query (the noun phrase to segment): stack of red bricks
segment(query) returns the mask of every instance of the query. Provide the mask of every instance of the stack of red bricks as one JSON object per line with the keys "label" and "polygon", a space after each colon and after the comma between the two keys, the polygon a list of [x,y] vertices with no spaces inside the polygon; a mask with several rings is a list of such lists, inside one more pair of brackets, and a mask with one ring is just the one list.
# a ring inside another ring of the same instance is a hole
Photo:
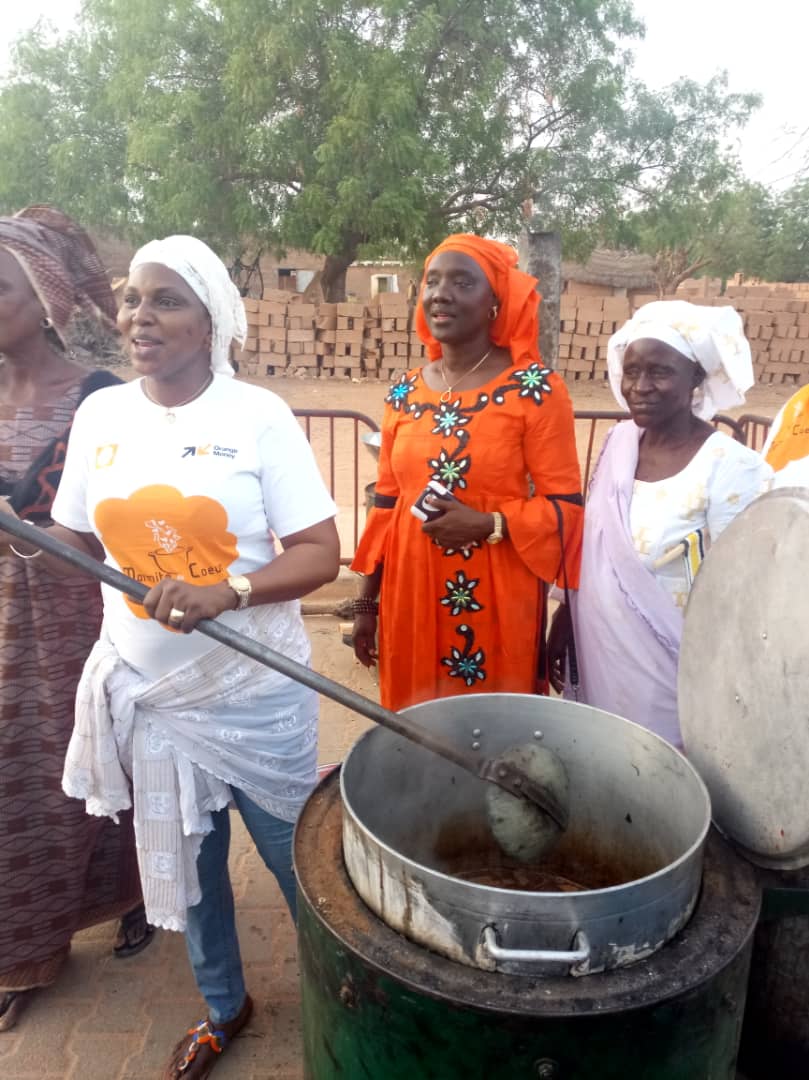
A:
{"label": "stack of red bricks", "polygon": [[261,299],[246,298],[244,302],[248,321],[248,339],[235,358],[247,374],[390,379],[395,373],[423,362],[424,348],[411,326],[411,315],[405,298],[399,294],[382,294],[367,303],[323,303],[312,305],[303,302],[298,294],[269,289]]}
{"label": "stack of red bricks", "polygon": [[[809,380],[809,285],[730,286],[723,297],[690,298],[692,302],[712,306],[732,304],[743,318],[746,335],[750,341],[756,378],[760,383],[802,383]],[[607,377],[606,357],[609,338],[637,308],[658,297],[644,294],[634,296],[631,301],[627,297],[561,296],[558,369],[568,381],[602,381]],[[683,299],[680,295],[663,297],[664,300]]]}
{"label": "stack of red bricks", "polygon": [[628,299],[620,297],[572,297],[562,296],[561,301],[558,370],[570,381],[606,379],[607,344],[610,337],[630,316],[630,304]]}
{"label": "stack of red bricks", "polygon": [[724,302],[733,304],[744,319],[746,334],[750,342],[757,381],[767,384],[791,383],[800,384],[809,380],[809,288],[797,286],[752,286],[729,288]]}
{"label": "stack of red bricks", "polygon": [[414,329],[411,312],[406,300],[401,294],[389,293],[379,295],[368,309],[378,347],[370,360],[376,360],[376,373],[380,379],[391,379],[395,373],[422,364],[425,355],[424,348]]}

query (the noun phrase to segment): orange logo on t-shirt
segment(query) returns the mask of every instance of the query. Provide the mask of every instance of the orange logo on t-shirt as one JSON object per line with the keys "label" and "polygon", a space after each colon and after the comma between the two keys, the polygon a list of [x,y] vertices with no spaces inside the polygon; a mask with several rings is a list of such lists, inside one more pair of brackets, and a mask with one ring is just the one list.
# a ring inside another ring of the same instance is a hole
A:
{"label": "orange logo on t-shirt", "polygon": [[[227,513],[221,504],[206,496],[185,496],[176,488],[166,485],[151,485],[133,492],[128,499],[105,499],[95,509],[95,521],[103,544],[127,576],[151,586],[168,576],[199,585],[213,584],[223,580],[229,575],[229,567],[238,558],[237,537],[227,530]],[[142,619],[147,617],[141,605],[127,597],[126,601],[133,613]]]}

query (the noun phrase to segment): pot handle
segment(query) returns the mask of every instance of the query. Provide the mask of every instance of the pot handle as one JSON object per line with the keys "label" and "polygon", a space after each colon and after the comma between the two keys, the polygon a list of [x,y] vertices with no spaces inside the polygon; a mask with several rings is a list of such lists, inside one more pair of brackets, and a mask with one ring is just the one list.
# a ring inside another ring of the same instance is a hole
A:
{"label": "pot handle", "polygon": [[494,926],[488,925],[483,928],[481,947],[491,960],[501,962],[536,963],[558,963],[571,968],[571,974],[586,974],[589,968],[590,944],[586,934],[580,930],[576,932],[573,941],[574,948],[568,951],[545,949],[511,949],[501,947],[497,941],[497,934]]}

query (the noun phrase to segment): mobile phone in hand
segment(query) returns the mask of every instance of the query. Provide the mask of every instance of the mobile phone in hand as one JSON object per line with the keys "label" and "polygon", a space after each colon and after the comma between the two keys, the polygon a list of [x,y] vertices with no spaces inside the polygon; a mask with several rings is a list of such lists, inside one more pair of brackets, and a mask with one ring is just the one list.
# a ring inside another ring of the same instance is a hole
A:
{"label": "mobile phone in hand", "polygon": [[431,521],[441,516],[446,511],[431,504],[432,498],[436,496],[460,502],[444,485],[437,481],[431,480],[410,508],[412,515],[422,521]]}

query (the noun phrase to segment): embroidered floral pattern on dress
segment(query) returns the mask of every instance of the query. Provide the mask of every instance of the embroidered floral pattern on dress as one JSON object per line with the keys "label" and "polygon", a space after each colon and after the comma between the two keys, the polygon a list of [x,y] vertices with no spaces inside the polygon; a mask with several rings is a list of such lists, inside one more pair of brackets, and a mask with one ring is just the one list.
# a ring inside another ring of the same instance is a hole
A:
{"label": "embroidered floral pattern on dress", "polygon": [[471,687],[479,681],[484,681],[486,677],[485,668],[485,652],[482,648],[475,649],[475,638],[474,631],[466,624],[461,624],[455,630],[464,640],[464,648],[460,650],[454,646],[450,646],[450,656],[441,658],[441,663],[448,668],[449,677],[462,679],[467,687]]}
{"label": "embroidered floral pattern on dress", "polygon": [[409,401],[409,396],[415,388],[418,377],[417,372],[410,376],[403,374],[398,381],[391,386],[385,400],[395,411],[402,411],[413,415],[415,419],[419,419],[429,406],[419,403]]}
{"label": "embroidered floral pattern on dress", "polygon": [[442,552],[444,556],[460,556],[465,560],[469,560],[472,556],[475,549],[479,549],[483,546],[479,542],[475,541],[470,544],[458,549],[454,548],[445,548],[436,540],[432,540],[435,545],[442,548]]}
{"label": "embroidered floral pattern on dress", "polygon": [[474,597],[474,591],[479,584],[479,579],[468,579],[462,570],[457,570],[454,580],[448,578],[445,582],[447,593],[440,601],[443,606],[450,608],[450,614],[456,617],[462,613],[482,611],[482,605],[477,602]]}
{"label": "embroidered floral pattern on dress", "polygon": [[548,381],[551,372],[549,368],[537,363],[533,363],[527,367],[511,372],[507,383],[497,388],[492,395],[492,399],[496,405],[502,405],[506,395],[511,392],[518,392],[519,396],[525,398],[530,398],[538,405],[543,405],[544,397],[551,394],[552,389]]}
{"label": "embroidered floral pattern on dress", "polygon": [[[418,421],[427,411],[432,413],[433,425],[430,434],[443,440],[452,438],[458,442],[454,449],[442,444],[436,455],[427,459],[431,479],[439,481],[453,493],[466,491],[473,459],[468,450],[471,419],[491,405],[502,407],[508,394],[513,393],[541,405],[552,389],[548,379],[552,371],[539,363],[533,363],[525,367],[511,371],[506,380],[492,395],[478,392],[472,405],[463,406],[460,394],[450,402],[428,403],[411,400],[411,396],[416,389],[419,373],[403,374],[391,387],[385,400],[396,410]],[[464,622],[456,631],[465,641],[463,649],[451,646],[449,656],[440,659],[449,677],[462,679],[469,688],[485,680],[485,650],[475,647],[475,633],[471,626]],[[463,570],[457,570],[454,578],[445,579],[445,593],[437,597],[438,603],[454,617],[472,614],[483,609],[473,596],[480,578],[467,578]],[[445,548],[437,541],[433,541],[446,557],[459,557],[466,563],[485,546],[476,541],[461,548]]]}
{"label": "embroidered floral pattern on dress", "polygon": [[471,458],[463,453],[463,448],[459,447],[455,452],[448,452],[443,446],[436,457],[428,460],[428,465],[433,471],[430,478],[442,482],[451,492],[456,486],[460,489],[465,489],[467,485],[465,476],[471,465]]}
{"label": "embroidered floral pattern on dress", "polygon": [[434,413],[435,425],[431,433],[447,436],[454,434],[460,438],[462,434],[460,430],[471,421],[471,415],[465,415],[460,406],[460,398],[452,403],[441,403]]}

